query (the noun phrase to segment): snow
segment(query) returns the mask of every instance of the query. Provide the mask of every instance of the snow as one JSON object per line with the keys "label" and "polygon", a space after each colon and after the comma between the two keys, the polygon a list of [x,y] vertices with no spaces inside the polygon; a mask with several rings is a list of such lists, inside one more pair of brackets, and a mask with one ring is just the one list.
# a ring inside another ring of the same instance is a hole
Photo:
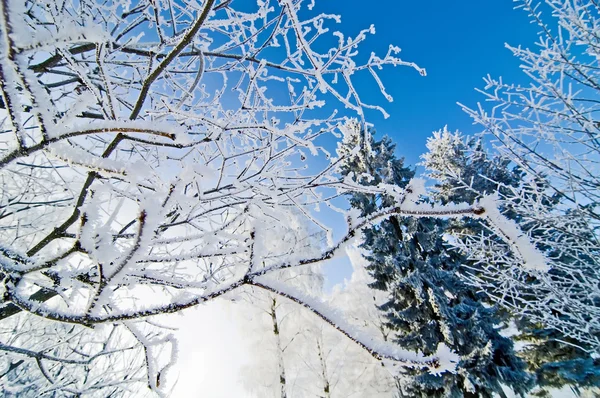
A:
{"label": "snow", "polygon": [[436,357],[438,358],[439,364],[436,368],[432,368],[430,371],[431,374],[436,375],[440,375],[445,372],[456,373],[456,366],[460,360],[460,356],[452,351],[450,348],[443,343],[439,343],[436,352]]}
{"label": "snow", "polygon": [[486,211],[480,216],[490,221],[493,229],[513,248],[515,253],[521,258],[524,268],[529,270],[545,272],[549,270],[548,262],[543,254],[536,248],[527,235],[522,232],[515,222],[502,215],[499,210],[497,203],[499,197],[495,194],[486,196],[479,200],[479,205]]}

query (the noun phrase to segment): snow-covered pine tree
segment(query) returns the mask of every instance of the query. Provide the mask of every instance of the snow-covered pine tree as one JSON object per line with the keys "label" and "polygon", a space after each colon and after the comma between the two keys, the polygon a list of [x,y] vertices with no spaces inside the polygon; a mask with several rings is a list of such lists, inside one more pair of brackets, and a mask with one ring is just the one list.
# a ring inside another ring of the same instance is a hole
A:
{"label": "snow-covered pine tree", "polygon": [[465,138],[459,132],[451,133],[446,126],[442,130],[434,132],[432,137],[428,139],[427,144],[428,152],[422,156],[423,161],[422,165],[426,167],[428,176],[436,181],[435,190],[435,199],[440,201],[444,204],[463,201],[472,202],[487,194],[492,194],[500,190],[501,192],[508,187],[517,187],[524,176],[518,167],[510,168],[510,160],[502,156],[490,157],[485,149],[481,140],[476,138]]}
{"label": "snow-covered pine tree", "polygon": [[[371,287],[389,292],[389,299],[381,308],[385,313],[394,335],[391,339],[406,349],[419,350],[426,354],[435,351],[440,344],[444,344],[461,356],[455,373],[447,372],[436,374],[412,369],[402,380],[399,393],[403,396],[420,397],[455,397],[470,396],[491,397],[495,394],[504,395],[502,385],[506,385],[522,395],[530,388],[530,378],[524,370],[524,363],[514,355],[512,342],[499,334],[496,328],[497,319],[493,309],[486,308],[479,301],[479,297],[463,283],[455,273],[464,259],[458,252],[448,250],[444,244],[443,237],[449,222],[438,218],[420,218],[415,220],[399,217],[393,217],[365,230],[363,248],[370,253],[366,257],[370,264],[367,268],[375,280]],[[403,188],[409,185],[414,172],[405,166],[403,161],[394,155],[395,146],[387,136],[376,142],[369,130],[352,123],[338,152],[348,158],[341,171],[365,184],[395,184]],[[351,195],[351,204],[365,216],[384,205],[391,198],[366,194]]]}
{"label": "snow-covered pine tree", "polygon": [[[501,197],[506,198],[502,210],[506,216],[518,222],[523,230],[534,236],[542,234],[540,248],[548,257],[564,266],[551,269],[547,277],[556,280],[561,278],[568,279],[563,270],[575,267],[575,262],[582,261],[592,262],[588,255],[578,253],[580,245],[574,245],[568,250],[563,249],[569,245],[556,245],[560,241],[565,241],[565,234],[560,230],[582,231],[584,222],[578,216],[566,214],[561,215],[562,223],[554,223],[550,215],[560,203],[560,196],[556,194],[549,196],[543,192],[551,192],[544,177],[540,175],[536,180],[524,184],[525,173],[517,166],[511,166],[508,158],[499,154],[490,156],[479,139],[463,137],[459,132],[452,133],[446,128],[433,133],[427,144],[429,152],[423,155],[423,164],[427,169],[429,177],[435,180],[435,198],[443,203],[474,202],[483,195],[498,192]],[[523,315],[522,308],[531,304],[530,297],[536,294],[535,287],[531,289],[524,286],[520,289],[521,300],[511,300],[510,306],[503,306],[504,321],[516,327],[514,339],[527,343],[518,355],[526,360],[529,372],[535,373],[537,388],[533,394],[537,396],[549,396],[548,387],[560,388],[567,385],[576,389],[600,385],[600,359],[592,357],[593,347],[556,330],[550,324]],[[450,220],[452,231],[459,236],[475,236],[490,235],[488,230],[478,219]],[[464,263],[467,281],[482,278],[496,285],[491,291],[500,291],[506,280],[484,275],[482,262],[469,261]],[[532,211],[527,205],[534,202],[540,204],[542,211]],[[498,302],[492,295],[490,305]],[[533,286],[537,285],[533,278],[529,281]],[[563,317],[574,316],[564,312]],[[581,268],[582,277],[586,270]],[[521,199],[514,193],[519,192]]]}
{"label": "snow-covered pine tree", "polygon": [[[518,186],[524,176],[518,167],[511,168],[507,159],[501,156],[489,157],[480,139],[463,137],[459,132],[451,133],[446,126],[442,130],[436,131],[427,141],[428,152],[422,155],[422,164],[426,169],[426,176],[435,182],[435,186],[432,190],[432,199],[445,204],[468,202],[475,202],[485,195],[498,193],[502,196],[508,196],[511,189]],[[484,232],[487,236],[493,235],[480,220],[463,218],[449,221],[447,225],[448,232],[452,232],[456,236],[478,236]],[[469,278],[482,278],[482,270],[470,262],[468,268]],[[518,221],[519,215],[513,209],[505,207],[501,209],[508,218]]]}

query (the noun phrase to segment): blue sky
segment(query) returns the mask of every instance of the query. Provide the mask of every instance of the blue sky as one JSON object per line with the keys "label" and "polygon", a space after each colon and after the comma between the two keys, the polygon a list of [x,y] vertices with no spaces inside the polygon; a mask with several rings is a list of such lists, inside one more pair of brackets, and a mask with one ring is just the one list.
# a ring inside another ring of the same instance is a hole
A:
{"label": "blue sky", "polygon": [[[479,131],[471,122],[469,117],[461,111],[456,102],[474,107],[484,97],[475,91],[476,87],[483,88],[484,84],[482,78],[488,74],[516,82],[523,81],[524,76],[519,67],[519,63],[505,47],[505,43],[532,48],[537,37],[537,27],[530,24],[527,14],[522,10],[514,10],[515,3],[509,0],[417,0],[389,0],[366,2],[362,0],[328,0],[317,2],[315,9],[323,12],[340,14],[342,18],[341,30],[348,34],[354,34],[372,24],[376,25],[376,35],[369,38],[364,47],[384,55],[390,43],[402,48],[400,55],[405,61],[412,61],[427,69],[427,77],[422,77],[415,71],[407,67],[389,68],[381,73],[388,92],[395,98],[393,103],[384,105],[391,117],[385,119],[375,112],[367,113],[368,120],[374,124],[378,133],[390,135],[398,144],[397,152],[411,164],[417,163],[419,154],[424,152],[426,139],[431,133],[447,124],[452,131],[458,129],[467,134],[473,134]],[[382,104],[386,101],[380,96],[369,102]]]}

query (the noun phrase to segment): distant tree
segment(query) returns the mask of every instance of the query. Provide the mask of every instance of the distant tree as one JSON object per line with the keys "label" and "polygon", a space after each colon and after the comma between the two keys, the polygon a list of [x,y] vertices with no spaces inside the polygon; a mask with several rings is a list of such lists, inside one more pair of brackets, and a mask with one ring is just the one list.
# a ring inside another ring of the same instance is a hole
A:
{"label": "distant tree", "polygon": [[[337,331],[322,322],[309,311],[286,299],[255,289],[245,289],[238,295],[250,304],[246,314],[254,349],[252,360],[247,366],[242,377],[248,390],[262,397],[323,397],[344,398],[354,396],[391,397],[396,389],[391,372],[345,337],[341,338]],[[342,287],[336,287],[328,300],[352,326],[376,336],[381,332],[381,313],[377,309],[374,301],[368,300],[374,293],[366,285],[367,276],[363,274],[360,255],[352,254],[352,261],[355,268],[352,278]],[[284,271],[277,277],[283,282],[289,283],[315,297],[323,297],[321,273],[315,269],[305,269],[300,273],[295,270]],[[375,340],[384,341],[386,336],[382,334]]]}
{"label": "distant tree", "polygon": [[[360,246],[367,252],[368,270],[375,280],[370,286],[389,292],[389,300],[380,307],[387,317],[387,325],[392,331],[392,340],[405,349],[419,350],[426,354],[437,351],[439,345],[445,345],[460,356],[455,371],[436,373],[415,370],[407,372],[400,392],[403,396],[442,397],[474,396],[491,397],[497,394],[504,395],[502,384],[523,395],[530,387],[530,379],[524,370],[524,363],[514,355],[512,342],[499,334],[496,328],[498,321],[493,310],[485,308],[480,301],[480,297],[456,275],[464,258],[456,251],[449,250],[444,243],[444,234],[449,225],[447,220],[436,218],[409,218],[393,216],[377,225],[364,229],[364,243]],[[396,184],[418,198],[423,191],[418,180],[411,180],[414,173],[403,165],[403,160],[395,157],[393,143],[386,137],[376,142],[369,130],[362,129],[360,135],[351,135],[364,140],[359,146],[366,149],[356,152],[344,165],[344,173],[359,176],[364,184]],[[351,204],[365,216],[394,199],[383,195],[354,193],[351,198]],[[345,141],[340,152],[344,153],[357,146],[356,142]],[[361,129],[358,124],[348,128]]]}

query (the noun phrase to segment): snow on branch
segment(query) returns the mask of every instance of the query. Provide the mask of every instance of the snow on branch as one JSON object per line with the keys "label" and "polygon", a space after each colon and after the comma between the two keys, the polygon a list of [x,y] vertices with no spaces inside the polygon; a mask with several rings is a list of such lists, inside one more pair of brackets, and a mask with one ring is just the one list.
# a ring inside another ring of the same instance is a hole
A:
{"label": "snow on branch", "polygon": [[512,248],[514,253],[520,258],[524,268],[528,270],[545,271],[549,270],[548,262],[544,255],[538,250],[532,241],[519,227],[514,221],[509,219],[500,213],[498,206],[498,195],[488,195],[477,201],[484,211],[480,215],[484,218],[491,224],[493,230]]}
{"label": "snow on branch", "polygon": [[459,356],[443,347],[439,347],[439,352],[431,356],[423,356],[422,354],[404,350],[389,344],[383,344],[375,340],[373,336],[362,332],[348,323],[343,316],[328,308],[325,303],[315,298],[310,297],[287,285],[273,280],[263,282],[259,280],[251,280],[248,284],[279,295],[305,308],[345,336],[376,359],[382,361],[387,365],[392,367],[396,366],[428,369],[433,375],[447,371],[453,372],[456,364],[459,360]]}

